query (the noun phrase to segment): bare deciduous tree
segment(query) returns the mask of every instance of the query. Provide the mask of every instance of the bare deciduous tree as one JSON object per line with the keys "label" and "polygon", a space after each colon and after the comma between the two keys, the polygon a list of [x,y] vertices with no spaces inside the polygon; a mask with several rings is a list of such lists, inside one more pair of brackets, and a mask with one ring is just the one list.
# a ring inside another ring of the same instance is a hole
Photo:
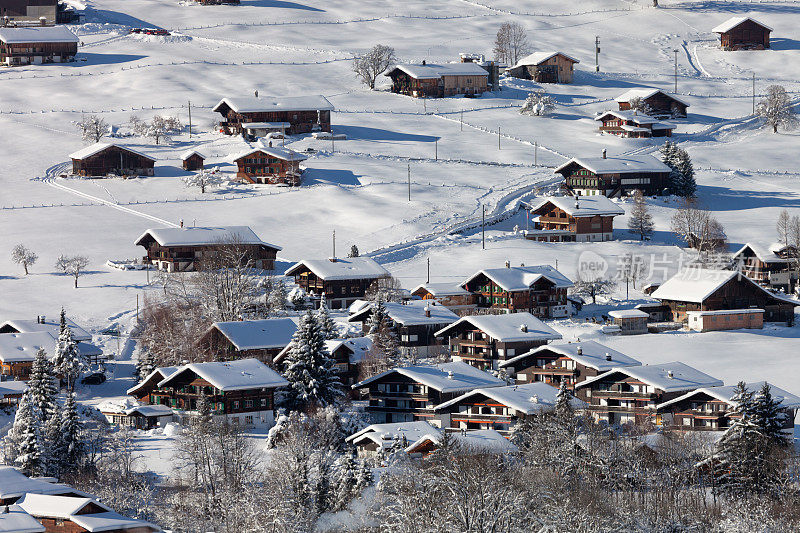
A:
{"label": "bare deciduous tree", "polygon": [[397,58],[394,48],[380,44],[375,46],[360,57],[354,59],[353,64],[353,70],[365,85],[374,90],[377,78],[382,74],[393,64],[397,62]]}
{"label": "bare deciduous tree", "polygon": [[788,95],[784,87],[777,85],[772,85],[767,88],[767,96],[759,102],[756,108],[756,115],[764,119],[766,125],[772,128],[774,133],[777,133],[780,126],[786,129],[794,129],[798,124],[798,119]]}
{"label": "bare deciduous tree", "polygon": [[727,237],[721,224],[706,210],[700,207],[698,203],[688,198],[672,217],[671,228],[674,233],[685,242],[688,247],[703,252],[714,252],[724,250],[726,246]]}
{"label": "bare deciduous tree", "polygon": [[378,295],[381,294],[384,302],[399,302],[402,300],[403,290],[401,282],[390,275],[386,275],[376,279],[365,291],[365,298],[374,302]]}
{"label": "bare deciduous tree", "polygon": [[180,132],[183,127],[181,122],[177,117],[171,116],[166,117],[159,115],[155,115],[149,123],[142,120],[135,116],[131,117],[130,121],[134,134],[139,136],[151,138],[158,145],[161,139],[168,139],[171,134]]}
{"label": "bare deciduous tree", "polygon": [[68,256],[61,255],[55,263],[55,267],[63,270],[64,273],[74,277],[74,287],[78,289],[78,280],[80,275],[84,273],[85,268],[89,265],[89,261],[88,257],[82,255]]}
{"label": "bare deciduous tree", "polygon": [[207,188],[219,187],[224,182],[218,168],[212,169],[202,169],[195,173],[184,177],[183,179],[184,183],[187,187],[200,187],[201,193],[205,193]]}
{"label": "bare deciduous tree", "polygon": [[776,224],[776,228],[778,236],[779,242],[785,245],[789,244],[789,237],[791,221],[791,218],[788,211],[784,208],[780,213],[777,220]]}
{"label": "bare deciduous tree", "polygon": [[509,23],[504,23],[497,32],[494,48],[495,58],[498,62],[507,64],[510,66],[516,65],[519,60],[530,52],[530,46],[528,42],[526,30],[519,22],[511,22]]}
{"label": "bare deciduous tree", "polygon": [[101,138],[107,134],[108,130],[108,125],[104,119],[96,115],[92,115],[84,118],[77,125],[81,132],[82,139],[86,141],[99,142]]}
{"label": "bare deciduous tree", "polygon": [[38,260],[38,255],[27,247],[20,243],[18,244],[12,249],[11,258],[14,263],[22,265],[26,276],[29,274],[29,266],[32,266]]}

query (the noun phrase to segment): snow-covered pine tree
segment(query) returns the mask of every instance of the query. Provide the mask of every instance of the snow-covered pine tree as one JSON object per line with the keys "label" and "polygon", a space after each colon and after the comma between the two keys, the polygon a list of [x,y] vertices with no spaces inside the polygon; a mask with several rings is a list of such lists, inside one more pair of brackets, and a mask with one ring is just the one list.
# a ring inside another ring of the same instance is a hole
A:
{"label": "snow-covered pine tree", "polygon": [[696,184],[693,165],[690,157],[686,151],[675,146],[675,169],[680,175],[679,179],[674,192],[679,196],[691,198],[696,195]]}
{"label": "snow-covered pine tree", "polygon": [[139,352],[135,367],[137,380],[139,382],[143,381],[147,376],[157,368],[156,355],[146,348],[144,348]]}
{"label": "snow-covered pine tree", "polygon": [[572,422],[574,418],[575,414],[572,404],[573,395],[567,386],[566,379],[563,379],[560,383],[558,392],[556,396],[555,411],[556,416],[559,420]]}
{"label": "snow-covered pine tree", "polygon": [[359,469],[357,477],[357,482],[354,491],[355,496],[359,495],[368,487],[373,483],[374,477],[372,469],[364,458],[359,460]]}
{"label": "snow-covered pine tree", "polygon": [[325,303],[324,297],[320,302],[320,306],[317,312],[317,318],[324,340],[335,339],[339,337],[338,330],[335,322],[330,315],[329,311]]}
{"label": "snow-covered pine tree", "polygon": [[661,157],[663,163],[672,169],[668,180],[669,184],[669,188],[672,193],[676,193],[677,190],[682,187],[683,177],[679,169],[679,156],[678,147],[672,141],[666,141],[662,147],[659,150]]}
{"label": "snow-covered pine tree", "polygon": [[197,401],[196,408],[198,413],[197,422],[201,427],[209,427],[213,421],[212,409],[212,405],[208,398],[205,394],[201,394]]}
{"label": "snow-covered pine tree", "polygon": [[19,403],[12,428],[6,438],[5,443],[8,449],[4,451],[7,460],[11,459],[15,465],[19,467],[23,473],[30,476],[42,474],[42,460],[43,438],[41,431],[41,425],[42,415],[30,391],[26,391],[22,396]]}
{"label": "snow-covered pine tree", "polygon": [[781,401],[776,401],[771,392],[771,387],[765,382],[759,391],[753,398],[753,403],[752,418],[753,422],[759,429],[763,435],[776,445],[785,446],[789,444],[789,438],[783,433],[782,428],[785,422],[785,413],[781,410],[780,405]]}
{"label": "snow-covered pine tree", "polygon": [[336,485],[334,490],[333,505],[333,510],[340,510],[345,509],[354,496],[356,496],[356,487],[358,482],[359,470],[354,450],[352,450],[343,456],[337,465]]}
{"label": "snow-covered pine tree", "polygon": [[28,388],[31,394],[33,400],[39,408],[39,411],[46,417],[56,406],[56,402],[57,388],[54,381],[51,364],[44,350],[40,349],[37,353],[32,364],[30,378],[28,384]]}
{"label": "snow-covered pine tree", "polygon": [[642,241],[653,233],[654,229],[653,219],[648,210],[646,200],[642,192],[637,190],[634,195],[634,204],[628,222],[628,227],[630,232],[639,235]]}
{"label": "snow-covered pine tree", "polygon": [[59,478],[65,470],[64,443],[64,439],[62,433],[62,411],[57,402],[53,403],[44,414],[45,418],[43,426],[43,436],[41,462],[43,475]]}
{"label": "snow-covered pine tree", "polygon": [[270,314],[280,314],[286,309],[287,293],[287,288],[283,277],[277,276],[272,276],[269,286],[269,292],[267,296],[267,301]]}
{"label": "snow-covered pine tree", "polygon": [[359,250],[357,246],[358,245],[353,244],[348,255],[349,258],[359,257]]}
{"label": "snow-covered pine tree", "polygon": [[376,296],[375,301],[372,306],[372,313],[369,318],[368,322],[369,326],[368,334],[376,333],[379,328],[386,318],[387,314],[383,294],[379,291]]}
{"label": "snow-covered pine tree", "polygon": [[64,469],[75,469],[81,466],[86,456],[86,444],[81,433],[80,422],[75,399],[75,393],[67,393],[61,413],[61,432],[60,450],[62,454],[61,458],[62,464]]}
{"label": "snow-covered pine tree", "polygon": [[73,339],[71,329],[67,327],[64,310],[62,308],[61,315],[61,325],[59,337],[57,343],[55,356],[53,360],[53,368],[56,374],[66,381],[68,393],[74,391],[77,378],[85,369],[88,365],[84,358],[79,353],[77,347],[77,342]]}
{"label": "snow-covered pine tree", "polygon": [[334,363],[326,348],[320,326],[314,313],[309,310],[301,317],[298,328],[293,337],[285,365],[284,377],[290,382],[284,394],[284,402],[289,409],[304,411],[313,406],[323,407],[335,403],[343,395],[341,382],[334,369]]}

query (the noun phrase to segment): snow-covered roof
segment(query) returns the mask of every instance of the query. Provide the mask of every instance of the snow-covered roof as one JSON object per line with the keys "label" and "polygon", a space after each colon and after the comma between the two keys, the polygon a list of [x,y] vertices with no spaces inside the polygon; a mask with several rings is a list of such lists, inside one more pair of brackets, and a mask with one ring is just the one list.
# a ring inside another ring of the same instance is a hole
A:
{"label": "snow-covered roof", "polygon": [[477,272],[462,282],[462,287],[482,274],[506,291],[521,291],[529,289],[532,285],[541,279],[544,278],[552,282],[556,288],[569,288],[573,286],[573,282],[560,272],[550,265],[535,265],[531,266],[508,267],[484,269]]}
{"label": "snow-covered roof", "polygon": [[243,129],[287,129],[292,125],[288,122],[249,122],[247,123],[242,123],[241,125]]}
{"label": "snow-covered roof", "polygon": [[517,342],[551,340],[559,340],[563,336],[530,313],[526,312],[495,315],[467,316],[435,333],[436,337],[443,337],[463,323],[467,323],[480,330],[496,340],[503,342]]}
{"label": "snow-covered roof", "polygon": [[743,16],[741,17],[732,17],[728,19],[722,23],[713,28],[711,31],[715,33],[725,33],[732,29],[749,20],[750,21],[770,31],[774,31],[772,28],[750,17]]}
{"label": "snow-covered roof", "polygon": [[262,241],[249,226],[224,226],[222,227],[214,227],[152,228],[147,230],[135,240],[134,245],[140,245],[145,237],[150,236],[161,246],[193,246],[214,245],[227,242],[235,242],[239,244],[260,244],[278,250],[282,250],[279,246]]}
{"label": "snow-covered roof", "polygon": [[46,27],[0,27],[0,41],[10,44],[15,43],[73,42],[75,43],[79,42],[79,38],[65,26],[59,25]]}
{"label": "snow-covered roof", "polygon": [[375,279],[390,275],[387,270],[370,257],[361,256],[349,258],[338,258],[334,260],[326,259],[302,260],[286,270],[285,275],[292,275],[299,270],[304,268],[309,270],[321,279],[326,280],[369,279]]}
{"label": "snow-covered roof", "polygon": [[[412,300],[404,303],[388,302],[384,303],[387,314],[392,321],[405,326],[428,325],[432,326],[449,324],[456,321],[459,317],[445,306],[429,300]],[[352,315],[348,318],[348,322],[362,322],[368,318],[374,306],[371,306]]]}
{"label": "snow-covered roof", "polygon": [[356,445],[367,440],[374,442],[383,448],[387,448],[391,447],[395,439],[399,439],[405,436],[406,442],[411,443],[415,442],[426,435],[439,432],[439,429],[435,427],[426,421],[415,421],[413,422],[408,422],[377,424],[373,424],[347,437],[345,441]]}
{"label": "snow-covered roof", "polygon": [[683,301],[701,303],[726,283],[737,276],[745,277],[734,270],[724,270],[693,268],[686,268],[659,286],[651,295],[654,299]]}
{"label": "snow-covered roof", "polygon": [[307,95],[303,96],[260,96],[224,97],[211,111],[218,112],[224,104],[231,108],[235,113],[278,112],[317,110],[333,110],[334,106],[322,95]]}
{"label": "snow-covered roof", "polygon": [[23,394],[28,390],[28,386],[26,382],[22,381],[4,381],[0,383],[0,398],[11,396],[17,396]]}
{"label": "snow-covered roof", "polygon": [[598,122],[610,115],[625,120],[631,121],[638,124],[655,124],[659,122],[658,120],[645,114],[641,114],[633,111],[621,111],[609,110],[603,112],[593,119]]}
{"label": "snow-covered roof", "polygon": [[631,89],[620,95],[614,100],[617,102],[630,102],[631,99],[635,98],[639,98],[643,100],[651,97],[659,93],[664,95],[688,107],[690,105],[685,101],[676,96],[654,88],[639,88],[637,89]]}
{"label": "snow-covered roof", "polygon": [[350,361],[352,363],[356,363],[362,360],[365,355],[372,347],[372,339],[368,337],[353,337],[355,338],[330,339],[325,341],[325,345],[329,352],[332,353],[343,346],[351,352]]}
{"label": "snow-covered roof", "polygon": [[260,152],[285,161],[303,161],[307,159],[307,156],[289,148],[281,147],[259,146],[243,151],[230,157],[234,161],[247,157],[255,153]]}
{"label": "snow-covered roof", "polygon": [[0,499],[9,499],[19,497],[27,493],[59,495],[68,494],[81,495],[85,495],[83,492],[63,484],[57,483],[54,478],[29,478],[12,466],[0,465]]}
{"label": "snow-covered roof", "polygon": [[173,414],[173,409],[166,405],[154,404],[140,404],[136,401],[130,398],[124,398],[120,399],[114,399],[106,401],[96,406],[101,413],[122,414],[129,416],[139,413],[141,416],[150,417],[169,416]]}
{"label": "snow-covered roof", "polygon": [[[505,406],[528,415],[536,414],[543,410],[548,410],[555,406],[559,389],[543,382],[530,383],[473,390],[437,406],[433,410],[439,411],[456,404],[468,398],[483,395]],[[578,409],[586,403],[574,397],[571,403]]]}
{"label": "snow-covered roof", "polygon": [[570,216],[578,218],[583,217],[624,215],[625,211],[612,200],[602,195],[593,195],[591,196],[555,196],[542,198],[538,203],[532,206],[532,211],[537,211],[549,203],[554,205],[565,212]]}
{"label": "snow-covered roof", "polygon": [[488,72],[479,65],[475,63],[466,62],[468,63],[458,62],[454,63],[436,64],[428,63],[424,65],[418,64],[398,64],[388,68],[384,74],[387,75],[396,69],[404,72],[413,78],[418,79],[437,79],[446,76],[476,76],[474,75],[488,76]]}
{"label": "snow-covered roof", "polygon": [[134,395],[150,381],[155,379],[156,384],[165,378],[171,375],[181,367],[176,366],[167,366],[163,367],[159,367],[150,372],[140,383],[128,389],[125,394]]}
{"label": "snow-covered roof", "polygon": [[170,382],[185,372],[191,372],[204,379],[214,387],[224,392],[257,388],[274,388],[286,386],[288,382],[276,372],[257,359],[250,358],[223,362],[193,363],[179,367],[175,372],[158,383],[159,387],[169,386]]}
{"label": "snow-covered roof", "polygon": [[420,365],[395,368],[369,378],[353,385],[354,389],[361,388],[390,374],[398,373],[442,393],[462,392],[484,387],[492,387],[505,385],[505,382],[477,368],[462,362],[458,361],[431,365]]}
{"label": "snow-covered roof", "polygon": [[[17,332],[24,333],[43,331],[48,331],[57,337],[60,332],[60,318],[48,319],[44,317],[39,320],[14,319],[7,320],[0,325],[0,330],[5,330],[12,329]],[[65,322],[67,326],[71,331],[73,339],[77,341],[92,341],[92,335],[80,326],[75,323],[72,319],[66,317]],[[58,317],[58,314],[52,315]]]}
{"label": "snow-covered roof", "polygon": [[[496,430],[490,429],[476,430],[462,432],[454,432],[449,435],[453,442],[457,443],[461,447],[461,451],[466,452],[512,453],[518,451],[518,447],[511,442]],[[415,452],[421,447],[431,443],[438,446],[442,441],[444,435],[440,432],[426,434],[406,448],[406,452],[410,454]]]}
{"label": "snow-covered roof", "polygon": [[621,173],[658,172],[670,173],[671,169],[661,161],[650,155],[634,156],[636,155],[627,155],[616,157],[591,157],[573,158],[555,169],[554,172],[558,173],[569,165],[574,163],[596,174]]}
{"label": "snow-covered roof", "polygon": [[616,367],[608,372],[588,379],[575,385],[575,389],[587,386],[599,380],[606,379],[614,373],[623,374],[666,392],[676,392],[695,389],[701,387],[709,387],[724,386],[723,382],[690,366],[680,362],[671,362],[655,365],[647,365],[623,367]]}
{"label": "snow-covered roof", "polygon": [[538,65],[549,60],[554,56],[559,55],[575,63],[580,63],[577,59],[561,52],[555,51],[546,51],[544,52],[535,52],[520,59],[517,63],[514,68],[529,65]]}
{"label": "snow-covered roof", "polygon": [[[160,528],[147,522],[122,516],[100,502],[90,498],[79,498],[34,494],[27,494],[16,503],[28,513],[35,517],[69,520],[89,532],[117,531],[142,528],[160,532]],[[102,512],[85,514],[81,512],[86,506],[91,504],[105,510]]]}
{"label": "snow-covered roof", "polygon": [[[736,393],[737,386],[727,385],[729,386],[705,387],[700,387],[683,395],[658,405],[656,409],[660,409],[700,394],[705,394],[735,407],[733,400]],[[746,383],[747,390],[757,394],[765,384],[769,385],[771,394],[774,400],[780,403],[780,407],[794,409],[800,408],[800,397],[786,391],[764,381]]]}
{"label": "snow-covered roof", "polygon": [[425,290],[434,297],[445,296],[453,296],[470,295],[471,293],[462,287],[460,283],[454,282],[449,283],[447,282],[443,282],[439,283],[427,283],[421,284],[414,288],[411,292],[414,293],[421,290]]}
{"label": "snow-covered roof", "polygon": [[622,319],[629,318],[649,318],[649,313],[636,309],[624,309],[622,310],[613,310],[608,312],[609,316]]}
{"label": "snow-covered roof", "polygon": [[732,255],[735,258],[742,254],[745,250],[750,249],[759,260],[765,263],[787,263],[791,261],[791,259],[780,257],[777,253],[787,248],[787,246],[780,243],[774,243],[766,247],[759,243],[752,243],[748,242]]}
{"label": "snow-covered roof", "polygon": [[17,505],[10,505],[4,512],[0,513],[0,533],[40,533],[46,531],[45,527],[38,521]]}
{"label": "snow-covered roof", "polygon": [[6,364],[20,362],[33,361],[40,348],[51,355],[54,351],[56,340],[49,331],[39,331],[39,332],[23,333],[12,333],[0,334],[0,360]]}
{"label": "snow-covered roof", "polygon": [[288,317],[255,320],[216,322],[211,325],[208,331],[216,329],[230,341],[238,350],[273,349],[283,348],[288,345],[297,329],[297,319]]}
{"label": "snow-covered roof", "polygon": [[153,161],[157,161],[153,157],[133,149],[127,146],[115,143],[99,142],[72,153],[68,157],[75,159],[81,160],[96,154],[110,147],[116,147],[130,152]]}
{"label": "snow-covered roof", "polygon": [[190,149],[180,154],[180,156],[181,160],[185,160],[194,155],[197,155],[204,159],[208,158],[203,154],[203,153],[196,149]]}
{"label": "snow-covered roof", "polygon": [[637,366],[642,364],[629,356],[595,341],[585,341],[576,343],[552,344],[539,347],[499,363],[499,367],[513,366],[516,362],[539,353],[552,352],[571,359],[580,364],[601,371],[623,366]]}

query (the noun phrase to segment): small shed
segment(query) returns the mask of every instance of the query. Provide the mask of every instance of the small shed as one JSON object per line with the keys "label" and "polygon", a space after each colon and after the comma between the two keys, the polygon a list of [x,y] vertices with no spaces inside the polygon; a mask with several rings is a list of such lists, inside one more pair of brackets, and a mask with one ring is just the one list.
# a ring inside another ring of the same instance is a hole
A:
{"label": "small shed", "polygon": [[720,42],[722,50],[762,50],[770,48],[770,34],[773,30],[769,27],[749,17],[732,17],[711,30],[720,35]]}
{"label": "small shed", "polygon": [[204,169],[204,161],[207,157],[197,150],[192,149],[181,154],[182,164],[183,169],[189,171],[196,171]]}
{"label": "small shed", "polygon": [[576,59],[555,50],[550,52],[537,52],[522,58],[512,67],[507,69],[507,74],[513,77],[532,80],[538,83],[572,83],[573,79],[574,65],[580,62]]}
{"label": "small shed", "polygon": [[688,328],[699,332],[741,329],[763,329],[764,309],[750,308],[748,309],[741,309],[710,311],[687,311],[687,324]]}
{"label": "small shed", "polygon": [[647,312],[637,309],[628,309],[626,310],[615,310],[609,312],[609,316],[613,319],[613,323],[620,328],[619,333],[623,335],[631,335],[648,333],[647,323],[650,316]]}

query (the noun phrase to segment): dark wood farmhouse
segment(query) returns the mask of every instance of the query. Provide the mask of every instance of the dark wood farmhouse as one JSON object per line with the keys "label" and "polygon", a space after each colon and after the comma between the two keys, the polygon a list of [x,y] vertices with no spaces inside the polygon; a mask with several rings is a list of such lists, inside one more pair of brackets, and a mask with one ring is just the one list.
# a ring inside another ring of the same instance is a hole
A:
{"label": "dark wood farmhouse", "polygon": [[204,160],[207,158],[202,153],[196,150],[192,149],[181,154],[182,166],[183,169],[189,171],[196,171],[204,169]]}
{"label": "dark wood farmhouse", "polygon": [[[179,367],[156,384],[154,388],[140,386],[129,389],[128,393],[147,404],[168,406],[176,411],[176,417],[192,416],[189,412],[196,412],[199,400],[202,396],[210,403],[213,418],[224,418],[234,424],[261,427],[271,427],[274,422],[274,406],[273,395],[275,390],[288,385],[287,381],[273,370],[257,359],[240,359],[236,361],[193,363]],[[152,383],[152,379],[146,379],[145,383]],[[146,391],[148,396],[142,397]]]}
{"label": "dark wood farmhouse", "polygon": [[452,353],[452,358],[457,361],[463,361],[483,370],[497,370],[501,362],[546,344],[552,340],[560,340],[562,336],[530,313],[520,312],[495,315],[466,316],[435,334],[446,339]]}
{"label": "dark wood farmhouse", "polygon": [[226,226],[224,227],[189,227],[148,229],[133,243],[138,246],[143,246],[147,251],[147,255],[142,258],[143,263],[156,265],[159,269],[170,272],[177,271],[195,271],[198,262],[208,259],[228,245],[246,250],[245,258],[257,269],[272,270],[277,253],[282,247],[264,242],[247,226]]}
{"label": "dark wood farmhouse", "polygon": [[538,83],[572,83],[574,67],[580,61],[560,52],[536,52],[520,59],[515,66],[507,69],[506,73],[513,77],[532,80]]}
{"label": "dark wood farmhouse", "polygon": [[283,351],[290,343],[297,329],[297,319],[286,317],[265,319],[222,322],[214,322],[199,339],[199,344],[205,352],[210,354],[217,360],[230,360],[246,358],[255,358],[267,364],[272,364],[277,355]]}
{"label": "dark wood farmhouse", "polygon": [[287,123],[288,127],[282,128],[289,134],[299,134],[317,131],[331,132],[331,112],[335,107],[322,95],[311,95],[307,96],[277,97],[272,96],[223,98],[212,110],[222,115],[222,119],[219,124],[222,131],[229,135],[238,135],[243,133],[245,125],[249,123]]}
{"label": "dark wood farmhouse", "polygon": [[654,88],[642,88],[638,89],[632,89],[622,94],[615,99],[618,105],[620,111],[626,111],[633,110],[633,105],[638,101],[640,112],[654,117],[659,117],[682,118],[687,116],[687,111],[689,104],[683,100],[675,96]]}
{"label": "dark wood farmhouse", "polygon": [[505,369],[509,376],[514,377],[517,384],[541,382],[556,388],[564,381],[571,390],[578,383],[616,367],[639,366],[640,362],[620,352],[594,341],[586,341],[574,343],[544,345],[501,362],[498,366]]}
{"label": "dark wood farmhouse", "polygon": [[660,121],[648,115],[638,113],[638,111],[618,111],[610,110],[602,113],[594,119],[601,123],[599,130],[602,133],[609,133],[620,137],[627,138],[671,137],[675,125]]}
{"label": "dark wood farmhouse", "polygon": [[768,288],[782,290],[787,293],[793,293],[797,285],[800,267],[800,255],[794,246],[776,243],[766,247],[759,244],[747,243],[733,255],[733,262],[737,270],[760,285]]}
{"label": "dark wood farmhouse", "polygon": [[413,64],[402,64],[391,67],[384,74],[392,79],[392,92],[415,97],[443,97],[459,95],[477,95],[489,90],[488,83],[489,74],[486,69],[475,63],[469,62],[463,63],[427,64],[424,60],[421,65]]}
{"label": "dark wood farmhouse", "polygon": [[655,410],[658,405],[701,387],[713,387],[722,386],[723,382],[681,362],[671,362],[662,364],[619,367],[587,379],[575,385],[575,393],[578,398],[588,403],[587,409],[597,421],[603,421],[613,425],[633,424],[640,425],[648,424],[661,425],[661,418]]}
{"label": "dark wood farmhouse", "polygon": [[[103,503],[88,497],[74,497],[28,493],[18,500],[16,504],[19,508],[39,522],[44,528],[36,531],[44,531],[48,533],[74,533],[93,532],[116,533],[156,533],[162,531],[160,527],[145,521],[126,517],[117,513]],[[18,530],[13,531],[26,533],[30,530]]]}
{"label": "dark wood farmhouse", "polygon": [[720,34],[720,42],[722,50],[762,50],[770,48],[770,34],[773,30],[769,27],[749,17],[733,17],[712,29],[712,32]]}
{"label": "dark wood farmhouse", "polygon": [[306,156],[289,148],[279,147],[272,147],[270,142],[270,146],[254,148],[238,154],[233,159],[237,166],[237,178],[250,183],[273,184],[281,184],[293,186],[301,185],[303,171],[300,167],[300,162],[307,160]]}
{"label": "dark wood farmhouse", "polygon": [[0,3],[0,18],[12,22],[40,22],[43,18],[46,24],[51,25],[56,23],[58,12],[58,0],[2,0]]}
{"label": "dark wood farmhouse", "polygon": [[556,318],[568,316],[567,290],[574,285],[567,277],[549,265],[542,265],[511,267],[507,261],[505,268],[494,268],[480,270],[465,280],[461,285],[467,290],[474,294],[476,305],[482,308],[503,309],[513,312],[527,312],[541,318]]}
{"label": "dark wood farmhouse", "polygon": [[[0,334],[0,375],[11,376],[15,379],[22,380],[29,379],[33,362],[39,350],[44,350],[51,359],[55,356],[55,349],[58,339],[58,335],[46,330],[23,333],[6,333]],[[103,354],[102,350],[96,346],[87,342],[78,341],[76,345],[79,354],[88,360],[98,362]]]}
{"label": "dark wood farmhouse", "polygon": [[335,258],[316,260],[302,260],[291,267],[285,272],[285,276],[293,276],[297,284],[310,295],[316,307],[323,297],[329,309],[345,309],[357,300],[364,297],[368,288],[378,279],[389,277],[390,273],[370,257],[354,257],[352,258]]}
{"label": "dark wood farmhouse", "polygon": [[432,365],[421,365],[395,368],[364,380],[354,385],[354,389],[365,389],[368,402],[366,409],[375,423],[406,422],[426,420],[438,425],[438,421],[435,417],[434,407],[473,389],[502,386],[506,383],[490,374],[462,362],[451,362]]}
{"label": "dark wood farmhouse", "polygon": [[77,51],[79,40],[77,36],[64,26],[38,27],[7,27],[0,27],[0,63],[9,66],[50,63],[59,63],[73,61]]}
{"label": "dark wood farmhouse", "polygon": [[136,385],[126,391],[126,394],[134,397],[139,404],[155,404],[151,399],[151,393],[158,389],[158,384],[166,378],[178,370],[180,366],[167,366],[156,368]]}
{"label": "dark wood farmhouse", "polygon": [[553,170],[565,178],[564,187],[574,195],[603,195],[610,198],[627,195],[639,189],[646,195],[663,194],[669,185],[670,168],[662,162],[650,155],[637,156],[631,155],[608,158],[604,149],[602,157],[574,158]]}
{"label": "dark wood farmhouse", "polygon": [[425,300],[434,300],[444,306],[452,310],[465,309],[470,309],[476,307],[475,300],[475,295],[464,288],[458,283],[426,283],[418,286],[411,291],[411,296]]}
{"label": "dark wood farmhouse", "polygon": [[596,195],[594,196],[558,196],[542,198],[537,204],[529,206],[529,214],[535,217],[534,229],[526,231],[525,235],[527,239],[545,242],[596,242],[613,240],[613,217],[625,214],[623,209],[605,196]]}
{"label": "dark wood farmhouse", "polygon": [[660,301],[667,318],[679,322],[686,322],[688,311],[716,311],[746,309],[751,308],[764,310],[763,321],[768,322],[794,322],[794,309],[800,302],[783,294],[768,291],[737,271],[687,268],[666,281],[652,293],[652,297]]}
{"label": "dark wood farmhouse", "polygon": [[146,176],[154,176],[154,170],[155,158],[127,147],[110,143],[99,142],[69,155],[72,160],[73,168],[72,173],[79,176],[102,177],[110,175],[129,176],[141,175]]}

